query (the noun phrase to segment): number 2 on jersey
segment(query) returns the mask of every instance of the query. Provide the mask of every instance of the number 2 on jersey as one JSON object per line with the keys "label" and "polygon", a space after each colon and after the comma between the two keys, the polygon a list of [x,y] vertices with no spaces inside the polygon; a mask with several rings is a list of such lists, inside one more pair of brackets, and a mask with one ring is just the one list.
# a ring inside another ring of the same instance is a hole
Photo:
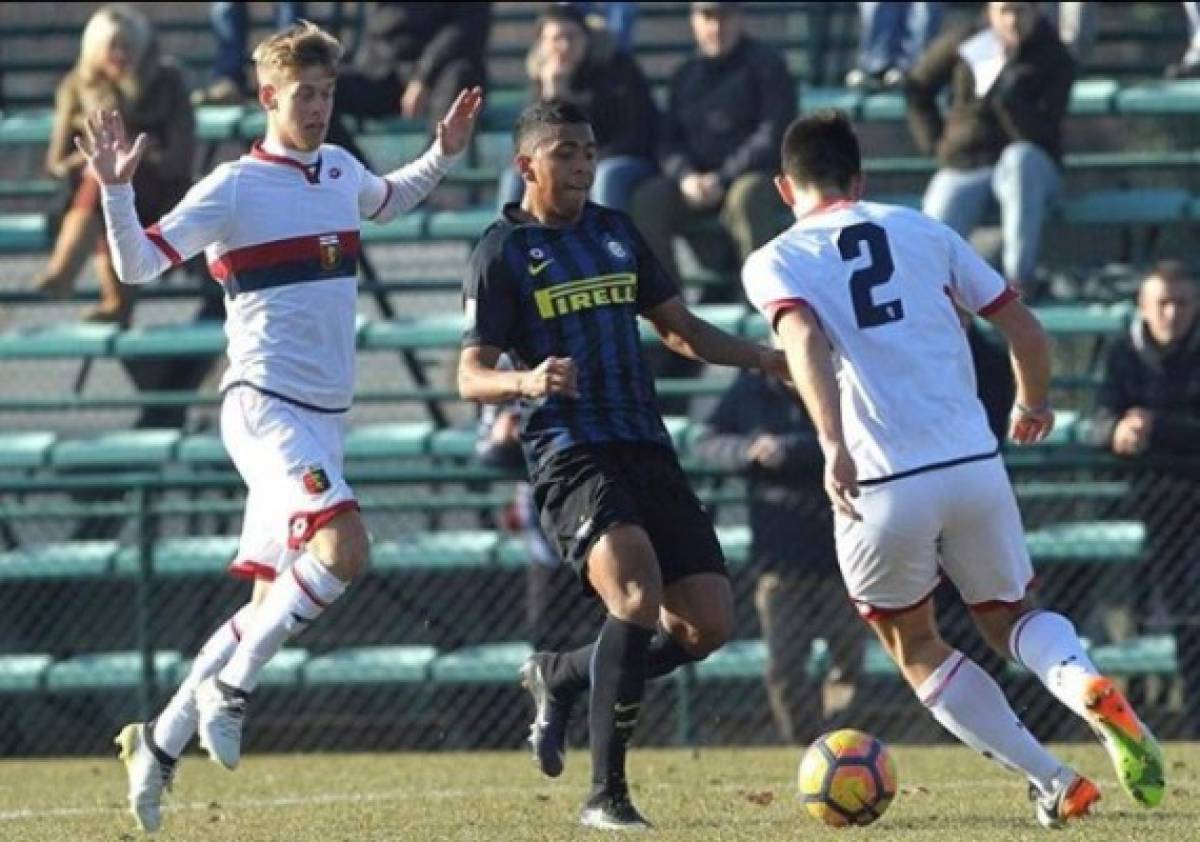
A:
{"label": "number 2 on jersey", "polygon": [[883,228],[874,223],[866,222],[849,226],[841,231],[836,242],[843,261],[851,261],[861,256],[864,244],[870,261],[868,265],[853,272],[849,279],[852,301],[859,329],[872,328],[902,319],[904,315],[903,304],[899,298],[876,304],[872,297],[872,288],[887,283],[894,273],[894,265],[886,234]]}

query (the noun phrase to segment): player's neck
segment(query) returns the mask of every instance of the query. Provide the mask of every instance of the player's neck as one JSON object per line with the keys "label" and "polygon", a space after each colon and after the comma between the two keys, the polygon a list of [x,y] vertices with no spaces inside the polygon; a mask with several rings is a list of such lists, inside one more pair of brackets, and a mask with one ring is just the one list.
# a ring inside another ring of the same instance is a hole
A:
{"label": "player's neck", "polygon": [[845,207],[854,203],[857,199],[849,193],[837,191],[826,192],[822,191],[814,191],[799,195],[792,208],[796,219],[802,219]]}
{"label": "player's neck", "polygon": [[582,215],[583,206],[580,206],[575,213],[564,215],[553,208],[538,201],[531,191],[527,191],[521,202],[519,210],[521,215],[529,218],[529,220],[545,226],[559,228],[572,226],[578,222]]}
{"label": "player's neck", "polygon": [[292,147],[283,142],[277,133],[268,128],[262,143],[262,149],[272,155],[290,158],[302,164],[307,165],[313,164],[319,156],[319,150],[306,151]]}

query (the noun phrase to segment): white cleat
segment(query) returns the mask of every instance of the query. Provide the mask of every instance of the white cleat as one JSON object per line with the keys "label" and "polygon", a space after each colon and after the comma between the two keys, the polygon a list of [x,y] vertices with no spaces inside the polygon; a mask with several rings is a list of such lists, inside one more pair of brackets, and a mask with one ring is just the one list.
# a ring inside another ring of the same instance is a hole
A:
{"label": "white cleat", "polygon": [[212,676],[200,683],[195,690],[195,699],[198,715],[197,732],[199,743],[213,761],[232,771],[240,761],[242,732],[247,702],[247,697],[228,693],[218,686],[216,677]]}
{"label": "white cleat", "polygon": [[155,833],[161,827],[161,803],[164,790],[170,790],[176,765],[160,762],[148,744],[145,734],[146,725],[142,723],[132,723],[125,726],[114,739],[114,743],[119,749],[119,758],[125,766],[129,784],[128,798],[131,812],[141,829],[147,833]]}

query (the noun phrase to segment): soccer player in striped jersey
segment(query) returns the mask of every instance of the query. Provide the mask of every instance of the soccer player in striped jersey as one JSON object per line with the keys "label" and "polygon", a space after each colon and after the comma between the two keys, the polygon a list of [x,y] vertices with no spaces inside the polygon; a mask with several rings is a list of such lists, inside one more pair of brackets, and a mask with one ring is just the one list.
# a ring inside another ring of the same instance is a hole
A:
{"label": "soccer player in striped jersey", "polygon": [[[641,349],[637,316],[646,317],[672,351],[710,363],[759,369],[786,376],[782,353],[729,336],[694,315],[683,302],[676,287],[625,214],[586,201],[595,174],[596,143],[588,118],[574,105],[548,101],[527,107],[515,126],[516,165],[527,187],[522,203],[509,205],[484,235],[471,257],[463,291],[467,322],[457,378],[463,398],[490,403],[522,400],[521,437],[544,532],[609,612],[595,644],[567,653],[536,653],[522,668],[522,679],[534,698],[536,711],[530,739],[538,766],[551,777],[562,772],[565,727],[572,703],[590,687],[592,787],[581,816],[583,825],[605,829],[640,828],[648,825],[630,801],[625,771],[626,746],[638,719],[645,680],[706,656],[726,640],[732,628],[732,599],[724,559],[710,519],[689,486],[656,405],[655,385]],[[519,371],[496,370],[502,352],[518,363]]]}
{"label": "soccer player in striped jersey", "polygon": [[255,52],[260,102],[267,114],[267,136],[246,156],[220,166],[194,186],[177,207],[144,231],[136,216],[130,180],[147,145],[143,134],[130,145],[117,112],[98,113],[89,120],[86,141],[76,141],[103,186],[103,207],[118,274],[124,283],[143,284],[203,250],[213,276],[225,289],[229,365],[222,384],[221,428],[224,445],[249,488],[242,534],[232,574],[255,580],[254,597],[207,641],[178,692],[154,722],[130,724],[116,737],[128,772],[130,808],[144,831],[159,827],[162,790],[172,778],[179,755],[194,733],[215,761],[232,770],[239,762],[244,715],[261,670],[287,639],[315,620],[365,566],[369,545],[356,500],[342,473],[345,420],[354,392],[357,263],[361,220],[386,222],[426,198],[467,144],[482,103],[482,90],[464,90],[439,125],[434,145],[416,161],[380,178],[344,150],[326,143],[341,47],[334,38],[307,21],[269,37]]}
{"label": "soccer player in striped jersey", "polygon": [[996,652],[1023,665],[1099,735],[1127,792],[1142,805],[1153,806],[1163,798],[1163,758],[1155,739],[1111,680],[1099,674],[1066,616],[1034,608],[1026,594],[1033,572],[1014,495],[976,390],[969,347],[955,304],[984,316],[1009,339],[1018,392],[1009,434],[1019,445],[1040,441],[1051,431],[1055,417],[1048,402],[1050,344],[1039,322],[998,275],[952,229],[913,210],[861,201],[863,181],[858,141],[845,114],[827,110],[798,119],[784,135],[779,193],[797,217],[794,225],[748,258],[742,274],[747,294],[782,340],[796,382],[816,426],[825,457],[827,491],[835,507],[836,547],[849,594],[930,713],[960,741],[1028,777],[1038,822],[1056,828],[1087,813],[1100,794],[1094,784],[1056,759],[1025,728],[992,678],[974,662],[948,646],[938,634],[931,598],[943,572],[958,588],[985,640]]}

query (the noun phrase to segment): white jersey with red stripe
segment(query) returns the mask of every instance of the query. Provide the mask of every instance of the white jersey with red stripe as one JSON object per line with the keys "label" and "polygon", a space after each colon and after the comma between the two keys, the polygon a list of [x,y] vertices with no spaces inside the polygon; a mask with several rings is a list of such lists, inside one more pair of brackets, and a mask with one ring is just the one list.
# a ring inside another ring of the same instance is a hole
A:
{"label": "white jersey with red stripe", "polygon": [[250,154],[220,166],[193,187],[181,203],[145,233],[174,264],[203,249],[212,275],[226,290],[228,366],[221,388],[243,382],[290,400],[324,410],[343,410],[351,404],[355,378],[356,282],[360,222],[387,206],[393,188],[389,181],[371,173],[345,149],[323,144],[307,166],[294,158],[270,154],[257,145]]}
{"label": "white jersey with red stripe", "polygon": [[913,210],[876,203],[843,201],[823,205],[751,255],[743,268],[743,282],[750,301],[774,325],[787,309],[805,305],[815,314],[831,344],[838,382],[845,439],[862,482],[871,482],[995,452],[998,446],[978,397],[969,345],[953,302],[986,316],[1016,295],[962,238],[945,225]]}

